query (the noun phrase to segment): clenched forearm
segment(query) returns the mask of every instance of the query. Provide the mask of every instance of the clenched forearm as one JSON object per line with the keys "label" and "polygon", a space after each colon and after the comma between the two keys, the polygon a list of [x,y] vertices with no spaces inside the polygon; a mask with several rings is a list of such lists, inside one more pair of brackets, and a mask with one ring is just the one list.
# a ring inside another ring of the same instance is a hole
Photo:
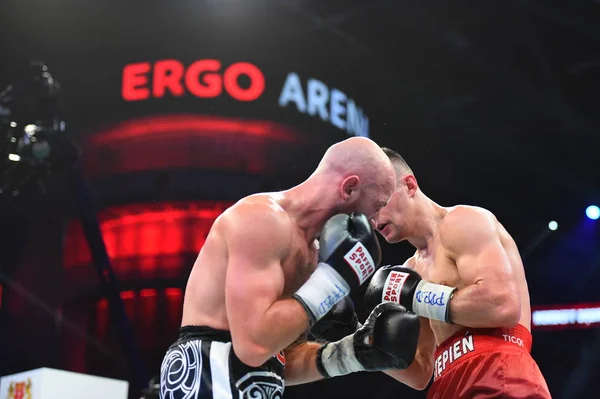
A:
{"label": "clenched forearm", "polygon": [[252,342],[259,347],[265,350],[265,359],[277,352],[286,348],[291,344],[304,332],[309,328],[309,318],[301,303],[294,299],[284,299],[276,302],[268,308],[264,314],[260,318],[249,325],[249,332]]}
{"label": "clenched forearm", "polygon": [[420,331],[417,351],[414,359],[410,366],[404,370],[396,369],[385,370],[384,373],[390,376],[400,382],[414,389],[421,390],[426,388],[430,380],[433,373],[433,361],[435,346],[435,339],[431,329],[429,319],[420,317]]}
{"label": "clenched forearm", "polygon": [[416,390],[423,390],[427,387],[432,375],[432,370],[425,365],[432,363],[431,359],[426,359],[419,357],[415,357],[414,361],[408,368],[403,370],[397,369],[384,370],[383,372],[398,381]]}
{"label": "clenched forearm", "polygon": [[319,380],[325,378],[317,371],[316,362],[317,351],[321,345],[313,342],[304,342],[293,346],[285,350],[286,361],[285,376],[286,385],[295,385],[307,383]]}
{"label": "clenched forearm", "polygon": [[518,295],[502,287],[487,284],[481,281],[455,292],[449,304],[450,308],[450,318],[453,323],[468,327],[481,328],[504,327],[513,327],[519,322],[520,316],[520,301]]}

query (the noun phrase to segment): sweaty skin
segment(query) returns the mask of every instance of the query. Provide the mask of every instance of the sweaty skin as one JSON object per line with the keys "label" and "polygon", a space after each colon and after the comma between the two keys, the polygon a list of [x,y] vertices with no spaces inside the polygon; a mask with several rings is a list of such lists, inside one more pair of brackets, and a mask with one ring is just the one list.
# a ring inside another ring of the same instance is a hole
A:
{"label": "sweaty skin", "polygon": [[330,147],[315,171],[305,182],[286,191],[275,193],[260,193],[244,198],[220,215],[214,223],[189,277],[184,300],[182,325],[202,325],[231,332],[234,352],[240,360],[250,366],[260,366],[277,352],[286,349],[286,385],[307,382],[322,378],[315,366],[316,351],[320,345],[304,342],[302,338],[309,327],[309,319],[302,305],[292,297],[316,268],[318,248],[316,240],[325,222],[334,215],[340,213],[359,212],[368,216],[373,224],[379,210],[386,205],[395,185],[395,172],[388,158],[375,143],[365,138],[351,138]]}
{"label": "sweaty skin", "polygon": [[415,177],[409,174],[399,178],[396,191],[385,208],[379,213],[378,230],[391,243],[407,240],[417,248],[415,255],[405,262],[405,266],[413,268],[427,281],[458,288],[450,302],[450,316],[453,324],[421,318],[421,333],[415,361],[408,369],[384,371],[390,376],[416,389],[425,389],[433,373],[435,347],[464,327],[485,328],[514,327],[519,323],[530,329],[531,315],[528,289],[523,266],[516,244],[512,238],[491,212],[481,208],[469,206],[441,207],[423,194],[418,187]]}

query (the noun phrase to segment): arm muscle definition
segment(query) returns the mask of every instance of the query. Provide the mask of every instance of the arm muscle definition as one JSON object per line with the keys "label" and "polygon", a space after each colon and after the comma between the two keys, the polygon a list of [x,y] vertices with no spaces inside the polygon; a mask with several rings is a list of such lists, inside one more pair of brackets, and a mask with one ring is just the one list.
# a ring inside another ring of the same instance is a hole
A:
{"label": "arm muscle definition", "polygon": [[226,304],[230,329],[235,353],[243,362],[251,366],[258,366],[264,363],[268,358],[289,345],[309,326],[308,317],[301,304],[295,299],[280,299],[284,288],[284,276],[281,263],[288,253],[293,234],[291,222],[286,213],[271,206],[260,204],[243,204],[231,214],[226,227],[226,237],[228,248],[228,267],[226,281]]}
{"label": "arm muscle definition", "polygon": [[490,213],[468,208],[459,208],[450,212],[445,219],[440,232],[442,242],[457,266],[460,277],[467,286],[455,292],[450,304],[450,318],[454,323],[470,327],[513,327],[518,323],[520,316],[520,298],[513,268],[501,243],[496,228],[496,220]]}

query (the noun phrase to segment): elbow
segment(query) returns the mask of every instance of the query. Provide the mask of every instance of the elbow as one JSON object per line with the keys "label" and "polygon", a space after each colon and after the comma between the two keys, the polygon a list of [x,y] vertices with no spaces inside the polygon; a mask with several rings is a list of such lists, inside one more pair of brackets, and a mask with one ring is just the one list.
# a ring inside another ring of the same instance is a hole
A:
{"label": "elbow", "polygon": [[384,372],[396,380],[413,389],[421,391],[425,390],[429,385],[429,383],[433,374],[433,360],[431,359],[418,356],[408,369],[400,370],[399,369],[387,370]]}
{"label": "elbow", "polygon": [[267,348],[261,346],[252,342],[246,342],[239,340],[233,340],[232,346],[235,355],[240,361],[248,366],[253,367],[259,367],[265,363],[271,356],[271,351]]}
{"label": "elbow", "polygon": [[276,353],[276,349],[270,345],[263,339],[261,340],[256,338],[265,337],[254,325],[247,325],[240,326],[230,326],[230,329],[232,341],[232,348],[235,355],[241,362],[251,367],[260,367],[272,356]]}
{"label": "elbow", "polygon": [[429,385],[429,383],[433,374],[433,357],[430,359],[423,359],[421,369],[421,373],[419,373],[419,378],[416,378],[411,387],[416,390],[422,391],[426,389]]}
{"label": "elbow", "polygon": [[416,390],[421,391],[425,390],[428,387],[431,377],[426,375],[421,378],[416,380],[411,384],[411,388],[415,389]]}
{"label": "elbow", "polygon": [[507,294],[502,297],[498,302],[498,306],[496,312],[497,323],[497,327],[510,328],[516,327],[520,320],[521,316],[521,309],[520,302],[517,297],[513,294]]}

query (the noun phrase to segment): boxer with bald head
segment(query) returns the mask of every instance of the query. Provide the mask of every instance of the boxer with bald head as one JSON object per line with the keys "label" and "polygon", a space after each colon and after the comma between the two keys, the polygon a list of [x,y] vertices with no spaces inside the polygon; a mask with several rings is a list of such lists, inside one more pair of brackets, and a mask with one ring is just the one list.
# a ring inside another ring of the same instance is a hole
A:
{"label": "boxer with bald head", "polygon": [[397,304],[384,304],[375,308],[366,324],[355,333],[338,342],[323,344],[308,342],[303,339],[308,329],[326,315],[333,306],[362,284],[374,273],[380,262],[380,248],[373,229],[379,210],[385,206],[395,187],[395,173],[392,164],[381,148],[369,139],[354,137],[331,146],[314,172],[306,181],[286,191],[251,195],[240,200],[216,219],[198,256],[188,281],[184,299],[182,323],[178,340],[167,351],[161,367],[161,398],[182,398],[281,397],[285,385],[298,384],[355,372],[408,367],[415,353],[419,326],[418,318]]}
{"label": "boxer with bald head", "polygon": [[530,330],[531,314],[528,289],[524,269],[516,243],[492,213],[479,207],[461,205],[449,207],[440,206],[422,192],[412,170],[401,156],[393,150],[384,149],[395,167],[397,183],[396,189],[389,202],[378,214],[377,230],[389,243],[396,243],[406,240],[416,248],[416,254],[401,266],[386,266],[379,269],[371,280],[365,294],[366,308],[387,302],[398,303],[421,316],[420,340],[415,360],[407,370],[390,370],[385,373],[416,389],[426,389],[433,374],[434,381],[428,393],[429,399],[514,398],[551,398],[546,382],[530,353],[532,341]]}

